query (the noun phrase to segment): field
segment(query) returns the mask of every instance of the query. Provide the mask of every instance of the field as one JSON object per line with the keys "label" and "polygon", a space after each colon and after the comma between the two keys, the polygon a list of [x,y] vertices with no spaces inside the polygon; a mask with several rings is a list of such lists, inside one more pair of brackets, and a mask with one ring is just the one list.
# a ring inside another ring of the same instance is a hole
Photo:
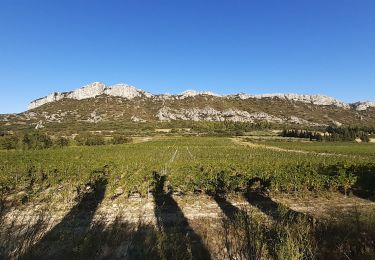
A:
{"label": "field", "polygon": [[340,154],[368,156],[375,156],[375,147],[373,143],[369,143],[337,142],[311,142],[287,141],[289,142],[283,141],[273,141],[267,140],[269,141],[258,142],[259,144],[263,144],[269,146],[274,146],[287,149],[294,150],[299,150],[316,152],[321,153],[331,153]]}
{"label": "field", "polygon": [[[13,237],[14,241],[3,241],[1,254],[5,257],[55,257],[70,253],[76,258],[88,257],[105,258],[109,253],[100,245],[94,244],[98,237],[108,241],[107,248],[121,248],[119,255],[110,255],[114,258],[148,258],[153,255],[163,259],[192,258],[252,259],[268,258],[287,259],[341,258],[374,257],[374,236],[373,219],[375,180],[375,145],[347,143],[313,143],[270,141],[253,141],[237,138],[211,137],[155,137],[124,145],[78,146],[40,150],[20,150],[0,151],[0,184],[1,194],[2,238],[15,227],[27,228],[18,216],[28,215],[27,221],[33,224],[30,232],[21,232]],[[60,250],[52,243],[72,226],[71,230],[82,245],[73,250],[68,245]],[[81,214],[86,229],[77,236],[73,223]],[[41,225],[40,221],[50,218],[40,212],[58,216],[50,223]],[[352,236],[343,240],[330,238],[333,232]],[[315,205],[328,206],[326,212],[320,212],[315,206],[304,207],[313,201]],[[341,213],[342,219],[333,218],[337,211]],[[358,220],[356,226],[351,226],[352,217]],[[120,241],[128,241],[132,246],[125,247]],[[247,241],[237,240],[239,235],[246,237]],[[124,223],[133,223],[132,228],[124,227]],[[149,244],[139,247],[140,240]],[[151,241],[143,241],[145,234]],[[124,229],[128,232],[115,232]],[[220,247],[227,248],[223,253]]]}

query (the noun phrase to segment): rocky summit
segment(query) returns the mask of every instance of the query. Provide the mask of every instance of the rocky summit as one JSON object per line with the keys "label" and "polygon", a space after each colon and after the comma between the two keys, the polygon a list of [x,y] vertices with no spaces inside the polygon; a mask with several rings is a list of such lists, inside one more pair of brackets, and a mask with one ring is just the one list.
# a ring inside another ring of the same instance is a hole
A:
{"label": "rocky summit", "polygon": [[58,101],[64,98],[74,99],[79,100],[90,98],[94,98],[98,96],[103,95],[116,96],[131,99],[143,95],[149,97],[152,95],[145,92],[137,89],[134,87],[124,84],[118,84],[107,87],[102,83],[98,82],[94,82],[94,83],[84,86],[76,90],[69,92],[59,93],[61,92],[56,92],[52,93],[47,96],[33,101],[29,104],[28,108],[29,110],[43,105],[47,103]]}

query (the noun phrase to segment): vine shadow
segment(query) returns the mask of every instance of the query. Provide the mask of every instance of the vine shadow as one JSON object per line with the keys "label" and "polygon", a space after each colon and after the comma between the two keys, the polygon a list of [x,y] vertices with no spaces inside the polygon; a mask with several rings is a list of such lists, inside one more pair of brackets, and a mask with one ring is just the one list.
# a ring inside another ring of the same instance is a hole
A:
{"label": "vine shadow", "polygon": [[282,220],[293,221],[301,217],[308,218],[312,221],[308,215],[298,212],[286,207],[280,203],[273,201],[270,197],[266,195],[265,189],[269,186],[269,181],[265,181],[257,177],[249,180],[247,186],[247,190],[244,194],[244,198],[253,206],[257,208],[262,212],[270,217],[274,220],[278,221]]}
{"label": "vine shadow", "polygon": [[94,183],[90,185],[91,188],[89,192],[86,192],[80,197],[78,202],[61,221],[48,232],[44,236],[42,239],[28,249],[27,252],[19,259],[73,259],[78,258],[79,246],[82,242],[88,232],[96,210],[99,204],[104,198],[107,184],[107,180],[103,178],[99,178]]}
{"label": "vine shadow", "polygon": [[192,229],[182,211],[170,193],[165,191],[164,188],[166,181],[166,176],[153,171],[154,187],[153,193],[155,202],[155,214],[158,230],[161,237],[160,242],[162,250],[161,251],[162,257],[166,259],[210,259],[210,254],[199,235]]}

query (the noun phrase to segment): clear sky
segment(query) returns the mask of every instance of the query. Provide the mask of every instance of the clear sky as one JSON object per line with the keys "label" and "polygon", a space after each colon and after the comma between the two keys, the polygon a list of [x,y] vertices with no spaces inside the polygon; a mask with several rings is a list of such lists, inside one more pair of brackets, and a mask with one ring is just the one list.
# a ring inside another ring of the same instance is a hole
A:
{"label": "clear sky", "polygon": [[323,94],[333,96],[348,102],[360,100],[375,100],[375,0],[205,0],[100,0],[0,0],[0,113],[20,112],[25,110],[29,101],[55,91],[67,91],[95,81],[111,84],[123,82],[154,93],[177,93],[187,89],[208,90],[222,94],[239,92],[254,93],[294,92],[308,94]]}

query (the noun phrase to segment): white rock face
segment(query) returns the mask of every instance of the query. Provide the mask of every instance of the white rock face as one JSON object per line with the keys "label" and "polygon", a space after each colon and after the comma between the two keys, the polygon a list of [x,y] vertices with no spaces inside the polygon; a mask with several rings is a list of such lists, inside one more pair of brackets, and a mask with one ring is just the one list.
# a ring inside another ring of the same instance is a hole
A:
{"label": "white rock face", "polygon": [[196,97],[194,96],[204,95],[215,96],[219,97],[220,95],[214,93],[209,91],[198,91],[192,90],[188,90],[178,95],[180,99],[183,99],[189,97]]}
{"label": "white rock face", "polygon": [[263,112],[251,113],[245,111],[234,109],[228,109],[223,111],[219,111],[213,108],[209,107],[202,108],[176,109],[172,109],[168,107],[163,107],[157,112],[156,117],[161,121],[183,120],[202,121],[221,121],[244,122],[265,121],[270,122],[279,123],[283,122],[283,119],[268,114]]}
{"label": "white rock face", "polygon": [[140,97],[144,92],[137,89],[135,87],[124,84],[117,84],[115,85],[110,86],[106,88],[105,87],[104,93],[110,96],[114,96],[121,97],[125,98],[132,99],[136,97]]}
{"label": "white rock face", "polygon": [[100,95],[104,93],[105,86],[103,83],[97,82],[93,82],[95,83],[89,84],[79,89],[75,90],[65,96],[68,98],[80,100],[88,98],[93,98]]}
{"label": "white rock face", "polygon": [[368,109],[369,108],[374,108],[375,106],[375,102],[371,102],[365,101],[367,102],[358,102],[353,104],[353,105],[357,111],[363,111]]}
{"label": "white rock face", "polygon": [[97,115],[96,111],[93,111],[90,115],[86,121],[92,123],[97,123],[101,121],[102,121],[102,117],[99,115]]}
{"label": "white rock face", "polygon": [[134,115],[131,117],[131,120],[134,122],[139,122],[143,123],[147,121],[143,119]]}
{"label": "white rock face", "polygon": [[36,124],[35,129],[37,130],[43,128],[44,128],[43,122],[41,121],[40,121]]}
{"label": "white rock face", "polygon": [[350,105],[338,100],[331,97],[320,95],[314,95],[292,94],[270,94],[252,95],[241,93],[242,94],[232,95],[225,96],[228,98],[238,98],[243,100],[252,98],[259,99],[269,98],[273,99],[274,98],[278,98],[283,100],[287,100],[306,103],[310,103],[315,105],[324,106],[335,106],[347,109],[351,108],[350,107]]}
{"label": "white rock face", "polygon": [[163,107],[157,112],[156,117],[161,121],[185,120],[194,121],[216,121],[223,122],[221,121],[242,122],[248,122],[252,123],[261,121],[271,123],[289,123],[305,125],[316,126],[327,126],[325,125],[309,121],[293,116],[288,118],[284,117],[282,118],[274,116],[264,112],[260,112],[250,113],[246,111],[235,109],[228,109],[223,111],[219,111],[215,109],[210,107],[201,108],[178,109],[174,109],[167,107]]}
{"label": "white rock face", "polygon": [[50,94],[47,96],[33,101],[29,104],[28,109],[33,109],[45,104],[53,102],[58,101],[64,98],[80,100],[90,98],[94,98],[101,95],[105,94],[111,96],[121,97],[124,98],[131,99],[142,96],[142,95],[149,98],[152,97],[152,94],[143,91],[135,88],[135,87],[124,84],[118,84],[111,86],[107,87],[102,83],[98,82],[94,82],[94,83],[86,85],[76,90],[69,92],[61,93],[57,92]]}
{"label": "white rock face", "polygon": [[28,110],[30,110],[45,104],[61,100],[62,99],[65,97],[64,94],[57,92],[53,93],[52,93],[47,96],[43,98],[38,99],[31,102],[28,107]]}

